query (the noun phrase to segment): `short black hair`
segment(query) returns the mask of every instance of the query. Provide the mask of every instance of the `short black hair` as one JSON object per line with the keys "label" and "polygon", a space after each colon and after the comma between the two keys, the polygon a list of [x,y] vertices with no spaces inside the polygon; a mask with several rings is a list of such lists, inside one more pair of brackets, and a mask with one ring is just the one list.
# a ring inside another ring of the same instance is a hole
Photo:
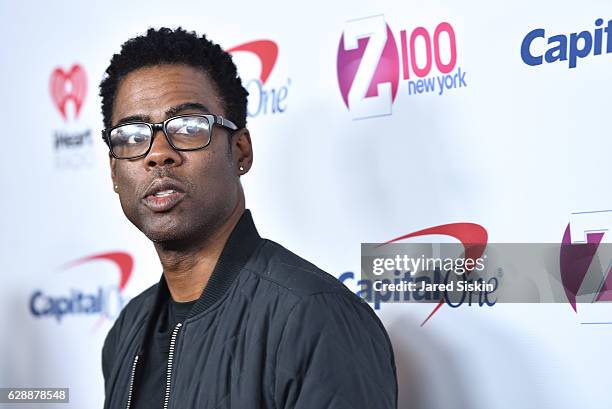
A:
{"label": "short black hair", "polygon": [[100,95],[102,99],[102,112],[105,129],[111,127],[111,120],[114,101],[119,83],[125,76],[136,69],[164,64],[184,64],[204,71],[212,81],[221,100],[226,116],[240,128],[246,127],[247,105],[247,99],[248,93],[242,85],[242,81],[237,74],[237,70],[230,54],[226,52],[218,45],[207,39],[205,35],[199,36],[194,31],[188,32],[180,27],[173,29],[163,27],[158,29],[150,28],[145,35],[131,38],[122,45],[120,53],[114,54],[106,71],[106,75],[100,84]]}

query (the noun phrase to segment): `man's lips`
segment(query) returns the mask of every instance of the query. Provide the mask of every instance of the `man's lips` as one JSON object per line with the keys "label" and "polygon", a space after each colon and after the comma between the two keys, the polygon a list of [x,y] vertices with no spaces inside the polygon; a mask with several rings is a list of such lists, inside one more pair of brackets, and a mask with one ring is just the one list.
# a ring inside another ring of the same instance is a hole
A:
{"label": "man's lips", "polygon": [[142,200],[145,206],[154,212],[164,212],[168,211],[181,202],[185,195],[182,185],[174,180],[166,178],[161,179],[155,179],[147,189]]}

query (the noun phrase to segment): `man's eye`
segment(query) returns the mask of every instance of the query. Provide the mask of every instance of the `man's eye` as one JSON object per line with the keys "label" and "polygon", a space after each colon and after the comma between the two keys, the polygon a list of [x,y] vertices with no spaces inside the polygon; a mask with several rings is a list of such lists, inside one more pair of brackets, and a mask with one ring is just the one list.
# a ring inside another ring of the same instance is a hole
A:
{"label": "man's eye", "polygon": [[199,126],[196,124],[185,124],[173,133],[187,135],[192,135],[197,133],[201,130]]}
{"label": "man's eye", "polygon": [[148,142],[149,135],[148,128],[145,128],[140,125],[126,125],[112,131],[111,136],[112,141],[115,146],[136,145]]}
{"label": "man's eye", "polygon": [[132,135],[127,135],[127,137],[125,139],[125,143],[130,144],[136,144],[141,143],[146,141],[146,137],[144,135],[140,134],[130,134]]}

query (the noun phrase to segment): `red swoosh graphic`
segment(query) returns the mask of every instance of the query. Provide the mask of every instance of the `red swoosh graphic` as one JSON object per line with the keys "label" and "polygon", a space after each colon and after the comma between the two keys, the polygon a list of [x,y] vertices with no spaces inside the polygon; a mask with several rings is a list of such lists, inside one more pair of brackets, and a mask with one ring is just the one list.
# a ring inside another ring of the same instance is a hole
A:
{"label": "red swoosh graphic", "polygon": [[[486,229],[482,226],[474,223],[452,223],[424,229],[395,238],[390,240],[383,244],[389,244],[397,241],[420,236],[433,235],[443,235],[452,237],[461,242],[464,247],[466,259],[476,259],[482,256],[486,247],[488,236]],[[433,310],[421,324],[422,327],[441,307],[445,303],[444,300],[440,300]]]}
{"label": "red swoosh graphic", "polygon": [[73,267],[94,260],[105,260],[113,262],[118,268],[120,273],[119,288],[120,292],[124,289],[128,282],[132,272],[134,262],[132,257],[130,254],[123,252],[108,252],[89,256],[78,259],[65,264],[62,268],[65,269]]}
{"label": "red swoosh graphic", "polygon": [[245,43],[226,50],[228,53],[237,52],[250,52],[255,54],[261,62],[262,69],[260,77],[262,84],[265,84],[273,69],[277,60],[278,54],[278,47],[276,43],[270,40],[257,40]]}

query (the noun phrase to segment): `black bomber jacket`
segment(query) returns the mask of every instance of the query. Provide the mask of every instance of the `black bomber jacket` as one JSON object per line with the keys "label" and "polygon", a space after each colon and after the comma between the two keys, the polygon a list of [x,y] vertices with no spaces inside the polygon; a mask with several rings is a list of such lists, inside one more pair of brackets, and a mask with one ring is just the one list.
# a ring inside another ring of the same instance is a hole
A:
{"label": "black bomber jacket", "polygon": [[[392,347],[385,329],[369,305],[332,276],[272,241],[261,238],[257,232],[249,210],[245,211],[229,238],[207,285],[184,322],[174,327],[170,347],[164,408],[179,409],[205,408],[268,409],[356,409],[397,408],[397,378]],[[132,395],[139,392],[139,359],[143,352],[164,299],[170,296],[163,274],[159,282],[131,300],[121,312],[105,339],[102,354],[102,366],[105,384],[105,409],[129,409]]]}

